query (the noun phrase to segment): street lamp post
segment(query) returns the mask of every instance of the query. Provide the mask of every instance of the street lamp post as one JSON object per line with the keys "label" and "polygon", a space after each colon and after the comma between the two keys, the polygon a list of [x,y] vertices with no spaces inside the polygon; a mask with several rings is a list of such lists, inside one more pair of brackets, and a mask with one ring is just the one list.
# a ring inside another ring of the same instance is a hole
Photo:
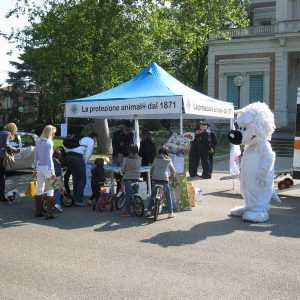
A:
{"label": "street lamp post", "polygon": [[20,124],[22,127],[22,114],[24,110],[24,109],[21,105],[18,109],[18,110],[20,113]]}
{"label": "street lamp post", "polygon": [[240,108],[240,92],[242,85],[243,87],[244,82],[244,78],[241,76],[236,76],[234,79],[234,84],[238,89],[238,102],[237,107]]}

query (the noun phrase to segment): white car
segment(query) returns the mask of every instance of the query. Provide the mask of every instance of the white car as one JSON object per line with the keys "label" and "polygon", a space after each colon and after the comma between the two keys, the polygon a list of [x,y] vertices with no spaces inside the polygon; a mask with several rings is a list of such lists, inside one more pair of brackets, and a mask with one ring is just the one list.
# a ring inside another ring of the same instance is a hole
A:
{"label": "white car", "polygon": [[11,171],[24,169],[31,169],[34,159],[34,154],[36,142],[40,139],[39,138],[36,134],[24,132],[17,132],[15,135],[15,139],[10,142],[10,145],[18,149],[21,149],[19,153],[14,154],[15,161],[15,165],[13,169],[11,169]]}

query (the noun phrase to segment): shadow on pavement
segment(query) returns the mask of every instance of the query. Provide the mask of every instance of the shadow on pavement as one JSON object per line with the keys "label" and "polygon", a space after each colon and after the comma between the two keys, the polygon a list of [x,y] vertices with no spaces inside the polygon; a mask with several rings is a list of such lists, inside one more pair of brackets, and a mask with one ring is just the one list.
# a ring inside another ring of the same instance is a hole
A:
{"label": "shadow on pavement", "polygon": [[76,207],[67,208],[63,208],[63,213],[55,213],[56,218],[52,220],[48,220],[44,217],[38,218],[34,218],[34,212],[35,206],[33,198],[22,197],[19,203],[14,202],[12,206],[5,202],[0,202],[0,229],[12,227],[23,226],[30,224],[36,224],[54,227],[65,230],[69,230],[95,226],[100,225],[95,231],[113,231],[131,227],[143,226],[151,223],[149,220],[143,217],[137,217],[133,216],[128,218],[121,216],[121,211],[106,212],[92,211],[92,207],[88,206],[80,208]]}
{"label": "shadow on pavement", "polygon": [[208,196],[208,195],[212,196],[228,198],[235,199],[243,199],[242,195],[238,193],[232,192],[232,189],[230,189],[226,190],[213,192],[204,193],[203,195]]}
{"label": "shadow on pavement", "polygon": [[155,244],[165,247],[176,246],[182,246],[190,244],[195,244],[210,237],[217,236],[221,236],[231,234],[236,231],[269,232],[270,235],[277,237],[283,237],[300,238],[300,204],[299,197],[288,197],[288,199],[283,199],[283,203],[280,205],[272,206],[270,212],[270,220],[265,223],[253,223],[243,222],[239,217],[230,217],[227,219],[201,223],[194,226],[188,231],[178,230],[161,233],[148,239],[143,240],[140,242]]}

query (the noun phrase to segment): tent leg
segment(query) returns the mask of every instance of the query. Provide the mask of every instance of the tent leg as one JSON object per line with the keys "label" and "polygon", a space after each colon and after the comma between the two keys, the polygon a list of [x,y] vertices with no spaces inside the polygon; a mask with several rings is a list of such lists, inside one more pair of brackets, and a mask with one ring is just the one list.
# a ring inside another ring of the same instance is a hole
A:
{"label": "tent leg", "polygon": [[180,118],[180,135],[184,134],[183,133],[183,116],[181,111]]}
{"label": "tent leg", "polygon": [[136,116],[134,117],[135,125],[134,140],[134,144],[138,146],[139,149],[140,146],[140,141],[139,130],[139,126],[138,117]]}
{"label": "tent leg", "polygon": [[[234,129],[234,119],[232,119],[234,118],[230,119],[230,130]],[[235,190],[235,179],[232,179],[232,189]],[[232,149],[231,151],[233,151],[233,145],[231,143],[230,145],[230,149]]]}

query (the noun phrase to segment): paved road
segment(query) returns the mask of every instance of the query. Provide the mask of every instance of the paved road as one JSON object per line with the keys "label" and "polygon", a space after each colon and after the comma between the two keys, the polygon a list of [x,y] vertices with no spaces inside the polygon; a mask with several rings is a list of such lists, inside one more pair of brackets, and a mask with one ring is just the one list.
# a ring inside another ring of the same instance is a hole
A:
{"label": "paved road", "polygon": [[[225,165],[221,162],[216,164],[216,172],[211,180],[195,180],[193,185],[204,188],[204,199],[190,212],[178,212],[175,219],[166,220],[166,214],[156,223],[144,218],[122,218],[118,212],[106,213],[92,212],[90,207],[65,209],[55,220],[33,219],[33,199],[22,197],[21,202],[10,206],[6,203],[0,203],[0,299],[204,299],[300,299],[300,272],[299,268],[300,254],[300,198],[287,194],[283,199],[283,205],[272,205],[270,222],[262,224],[243,223],[239,218],[232,218],[227,215],[231,208],[242,203],[238,188],[232,191],[232,181],[219,181],[220,177],[226,175],[223,169]],[[22,174],[23,178],[12,176],[8,178],[9,185],[14,185],[25,180],[30,175]]]}

